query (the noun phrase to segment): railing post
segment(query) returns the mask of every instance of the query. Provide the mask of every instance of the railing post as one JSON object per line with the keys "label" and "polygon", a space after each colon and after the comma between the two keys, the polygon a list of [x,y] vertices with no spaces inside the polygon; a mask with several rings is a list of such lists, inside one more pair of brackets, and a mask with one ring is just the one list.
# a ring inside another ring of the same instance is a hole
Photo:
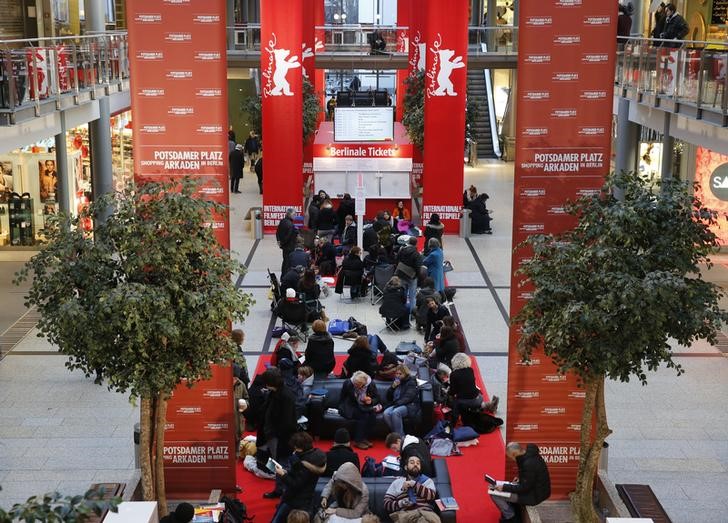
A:
{"label": "railing post", "polygon": [[685,51],[684,47],[682,47],[677,50],[676,67],[676,72],[674,82],[674,86],[672,96],[673,101],[676,102],[679,100],[679,94],[678,94],[681,90],[681,81],[684,75],[683,67],[684,69],[686,62],[684,55]]}
{"label": "railing post", "polygon": [[35,106],[35,115],[40,117],[40,106],[39,102],[40,96],[38,83],[37,58],[36,52],[34,47],[31,47],[31,52],[33,67],[32,72],[32,76],[31,80],[33,85]]}
{"label": "railing post", "polygon": [[697,82],[696,105],[698,118],[702,118],[702,110],[703,88],[705,69],[704,71],[705,63],[705,56],[706,50],[702,49],[700,53],[699,67],[698,71]]}

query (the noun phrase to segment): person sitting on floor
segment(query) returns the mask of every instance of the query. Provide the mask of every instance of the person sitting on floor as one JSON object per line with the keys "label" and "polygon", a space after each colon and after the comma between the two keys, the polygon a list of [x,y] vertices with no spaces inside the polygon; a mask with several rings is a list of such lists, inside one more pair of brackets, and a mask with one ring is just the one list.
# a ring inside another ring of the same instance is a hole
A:
{"label": "person sitting on floor", "polygon": [[288,515],[287,520],[286,518],[286,523],[310,523],[311,519],[308,511],[302,510],[292,510]]}
{"label": "person sitting on floor", "polygon": [[281,336],[280,340],[275,345],[270,361],[270,365],[273,367],[278,367],[282,359],[287,359],[296,364],[297,367],[300,364],[297,352],[298,338],[296,337],[291,337],[288,332],[284,332]]}
{"label": "person sitting on floor", "polygon": [[300,236],[296,238],[296,246],[293,251],[289,255],[289,267],[296,267],[300,266],[306,268],[308,268],[311,264],[311,259],[310,255],[304,248],[304,239]]}
{"label": "person sitting on floor", "polygon": [[384,496],[384,508],[389,513],[392,520],[401,523],[440,523],[440,518],[434,511],[432,505],[437,495],[435,484],[432,479],[422,473],[420,459],[412,454],[407,460],[404,466],[405,476],[395,478]]}
{"label": "person sitting on floor", "polygon": [[415,419],[420,415],[420,402],[419,391],[417,385],[416,378],[410,374],[409,368],[405,364],[400,364],[397,368],[395,374],[395,378],[387,392],[388,407],[384,409],[383,414],[385,422],[392,431],[400,434],[404,434],[404,418]]}
{"label": "person sitting on floor", "polygon": [[458,348],[459,352],[466,352],[466,345],[464,335],[460,326],[455,320],[452,316],[447,316],[442,319],[443,326],[447,326],[453,329],[456,338],[458,342]]}
{"label": "person sitting on floor", "polygon": [[341,269],[336,284],[335,293],[339,294],[343,294],[343,289],[344,285],[349,285],[351,298],[354,299],[367,293],[363,285],[364,267],[361,258],[361,249],[357,246],[353,246],[342,262]]}
{"label": "person sitting on floor", "polygon": [[491,494],[491,498],[501,513],[501,521],[505,523],[514,523],[518,520],[514,505],[521,505],[530,506],[537,505],[549,498],[551,494],[551,487],[550,476],[546,462],[541,455],[537,445],[530,443],[524,448],[518,442],[510,442],[506,447],[506,455],[508,459],[516,462],[518,469],[518,480],[513,482],[500,482],[494,487],[495,491],[510,493],[509,497],[498,496]]}
{"label": "person sitting on floor", "polygon": [[356,371],[350,379],[344,381],[341,393],[338,408],[339,413],[343,418],[356,421],[354,436],[355,441],[354,446],[364,450],[374,446],[368,439],[374,427],[377,413],[381,412],[382,408],[377,389],[370,376],[361,371]]}
{"label": "person sitting on floor", "polygon": [[366,373],[369,376],[373,376],[377,369],[376,358],[372,352],[367,336],[362,335],[357,337],[348,351],[348,358],[343,362],[342,377],[350,377],[359,371]]}
{"label": "person sitting on floor", "polygon": [[325,486],[321,494],[321,505],[323,517],[317,516],[314,521],[318,523],[333,522],[339,523],[343,521],[358,521],[368,510],[369,493],[367,485],[363,481],[358,467],[351,463],[343,463],[334,473],[331,479]]}
{"label": "person sitting on floor", "polygon": [[456,425],[461,411],[465,409],[484,410],[491,413],[496,412],[499,402],[499,398],[495,395],[490,402],[484,402],[482,394],[477,386],[470,356],[464,353],[458,353],[452,357],[452,371],[450,375],[450,387],[448,393],[451,399],[452,409],[452,426]]}
{"label": "person sitting on floor", "polygon": [[409,317],[409,310],[407,306],[407,301],[406,290],[402,285],[400,280],[397,276],[393,276],[385,286],[383,292],[381,305],[378,312],[389,322],[394,320],[394,324],[398,329],[403,330],[410,328]]}
{"label": "person sitting on floor", "polygon": [[293,450],[295,459],[291,460],[290,471],[276,464],[275,473],[281,479],[284,489],[281,499],[271,523],[285,523],[288,515],[293,510],[309,510],[312,506],[315,489],[318,478],[326,469],[326,458],[324,452],[313,447],[313,438],[306,432],[296,432],[290,437],[289,445]]}
{"label": "person sitting on floor", "polygon": [[428,309],[424,335],[426,342],[434,341],[442,326],[442,321],[444,317],[452,315],[446,306],[439,304],[437,300],[433,297],[428,297],[426,300],[426,305]]}
{"label": "person sitting on floor", "polygon": [[454,331],[451,327],[444,325],[440,328],[440,332],[433,342],[427,342],[431,350],[432,366],[435,369],[440,363],[450,367],[453,356],[459,352],[459,344]]}
{"label": "person sitting on floor", "polygon": [[402,433],[397,433],[393,432],[388,434],[385,440],[385,446],[399,457],[402,468],[410,456],[417,456],[420,460],[422,472],[429,476],[434,476],[434,469],[428,444],[422,439],[412,435],[408,435],[402,436]]}
{"label": "person sitting on floor", "polygon": [[308,267],[303,273],[299,281],[297,290],[306,297],[306,300],[319,300],[321,289],[316,279],[315,271]]}
{"label": "person sitting on floor", "polygon": [[427,314],[429,310],[426,299],[430,297],[434,298],[438,305],[442,302],[442,295],[435,289],[434,280],[430,277],[426,277],[416,295],[415,306],[415,316],[416,324],[418,329],[424,330],[427,322]]}
{"label": "person sitting on floor", "polygon": [[327,464],[326,471],[324,475],[329,477],[345,463],[353,463],[359,471],[360,465],[358,454],[351,449],[350,434],[348,430],[342,427],[336,430],[334,437],[334,444],[326,454]]}
{"label": "person sitting on floor", "polygon": [[432,387],[433,401],[436,406],[442,406],[446,405],[448,399],[449,383],[451,369],[447,366],[440,364],[437,368],[435,372],[429,380]]}
{"label": "person sitting on floor", "polygon": [[307,346],[305,352],[305,363],[313,369],[314,373],[317,377],[327,377],[333,370],[336,363],[334,352],[334,341],[327,330],[326,325],[322,320],[315,320],[312,325],[313,333],[308,339]]}
{"label": "person sitting on floor", "polygon": [[336,248],[327,238],[320,238],[318,241],[318,255],[316,261],[320,276],[334,276],[336,273],[337,264],[336,263]]}

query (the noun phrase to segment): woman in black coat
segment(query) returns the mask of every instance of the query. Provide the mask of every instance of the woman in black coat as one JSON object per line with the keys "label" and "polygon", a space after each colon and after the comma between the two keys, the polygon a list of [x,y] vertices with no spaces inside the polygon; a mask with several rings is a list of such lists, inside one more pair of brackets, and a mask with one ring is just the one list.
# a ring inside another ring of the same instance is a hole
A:
{"label": "woman in black coat", "polygon": [[345,218],[349,215],[353,217],[355,216],[355,203],[350,194],[346,192],[343,196],[336,211],[337,220],[338,224],[338,234],[341,234],[345,223]]}
{"label": "woman in black coat", "polygon": [[343,365],[343,373],[342,377],[351,377],[358,371],[363,372],[372,377],[377,369],[376,356],[372,353],[367,336],[358,336],[354,341],[351,347],[348,351],[348,356]]}
{"label": "woman in black coat", "polygon": [[346,419],[356,420],[354,435],[355,442],[354,446],[361,449],[367,449],[373,446],[367,439],[375,425],[376,414],[382,410],[381,402],[377,389],[370,376],[363,372],[358,371],[349,379],[345,381],[341,391],[338,409],[340,415]]}
{"label": "woman in black coat", "polygon": [[490,223],[491,220],[490,215],[486,207],[487,194],[483,193],[468,205],[468,207],[471,211],[471,232],[474,234],[492,234]]}
{"label": "woman in black coat", "polygon": [[[432,237],[433,238],[437,239],[442,246],[442,237],[444,230],[444,224],[440,220],[438,213],[433,213],[430,218],[430,219],[426,225],[424,233],[426,247]],[[428,254],[427,248],[425,254]]]}
{"label": "woman in black coat", "polygon": [[380,315],[387,319],[397,319],[397,326],[401,329],[407,329],[410,327],[409,320],[409,310],[406,305],[407,300],[406,295],[406,290],[402,285],[398,277],[393,276],[386,285],[383,291],[382,304],[379,309]]}
{"label": "woman in black coat", "polygon": [[343,288],[345,284],[350,286],[351,298],[353,299],[366,294],[365,284],[363,284],[364,266],[361,256],[361,250],[358,246],[354,246],[342,262],[341,271],[337,280],[335,290],[336,294],[343,294]]}
{"label": "woman in black coat", "polygon": [[321,205],[318,216],[317,233],[319,237],[326,237],[330,242],[337,229],[337,217],[331,201],[326,198]]}
{"label": "woman in black coat", "polygon": [[305,353],[305,364],[313,369],[314,373],[317,377],[325,377],[332,372],[336,364],[334,352],[334,342],[330,334],[327,332],[326,325],[322,320],[315,320],[312,325],[313,334],[309,337]]}
{"label": "woman in black coat", "polygon": [[450,367],[453,356],[459,352],[460,346],[457,338],[453,329],[443,324],[440,331],[439,338],[434,340],[435,358],[435,363],[434,367],[437,367],[437,364],[441,363]]}

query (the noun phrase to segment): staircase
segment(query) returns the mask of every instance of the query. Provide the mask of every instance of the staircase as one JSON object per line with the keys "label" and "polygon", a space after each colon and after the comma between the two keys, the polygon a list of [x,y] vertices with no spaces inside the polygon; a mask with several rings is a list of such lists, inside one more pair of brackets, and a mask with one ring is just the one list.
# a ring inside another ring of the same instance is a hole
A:
{"label": "staircase", "polygon": [[478,112],[478,116],[472,131],[473,138],[477,141],[478,153],[478,158],[497,158],[494,148],[493,141],[499,139],[492,135],[488,97],[488,93],[483,69],[469,70],[467,74],[467,91],[468,101],[473,101],[477,104]]}

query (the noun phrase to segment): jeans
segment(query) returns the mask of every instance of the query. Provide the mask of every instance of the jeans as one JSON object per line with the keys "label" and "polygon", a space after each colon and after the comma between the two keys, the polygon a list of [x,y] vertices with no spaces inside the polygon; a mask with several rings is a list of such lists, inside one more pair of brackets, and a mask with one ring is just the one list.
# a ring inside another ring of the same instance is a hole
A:
{"label": "jeans", "polygon": [[410,280],[405,280],[402,282],[407,284],[407,305],[411,314],[415,311],[416,305],[417,281],[416,277]]}
{"label": "jeans", "polygon": [[386,408],[383,412],[384,419],[391,431],[403,435],[405,434],[404,430],[403,421],[407,414],[407,407],[403,405],[401,406],[391,406]]}
{"label": "jeans", "polygon": [[278,505],[275,513],[270,523],[286,523],[288,516],[292,509],[287,503],[280,502]]}
{"label": "jeans", "polygon": [[477,394],[476,398],[470,399],[455,399],[452,403],[452,423],[454,427],[457,423],[461,412],[466,409],[480,409],[483,402],[483,398],[481,394]]}
{"label": "jeans", "polygon": [[368,411],[356,410],[353,417],[356,422],[354,433],[354,442],[361,442],[367,439],[376,421],[376,415],[374,411]]}
{"label": "jeans", "polygon": [[493,495],[491,493],[490,497],[493,502],[501,512],[502,519],[508,519],[513,518],[516,514],[514,505],[518,503],[518,497],[516,493],[511,493],[509,498]]}

